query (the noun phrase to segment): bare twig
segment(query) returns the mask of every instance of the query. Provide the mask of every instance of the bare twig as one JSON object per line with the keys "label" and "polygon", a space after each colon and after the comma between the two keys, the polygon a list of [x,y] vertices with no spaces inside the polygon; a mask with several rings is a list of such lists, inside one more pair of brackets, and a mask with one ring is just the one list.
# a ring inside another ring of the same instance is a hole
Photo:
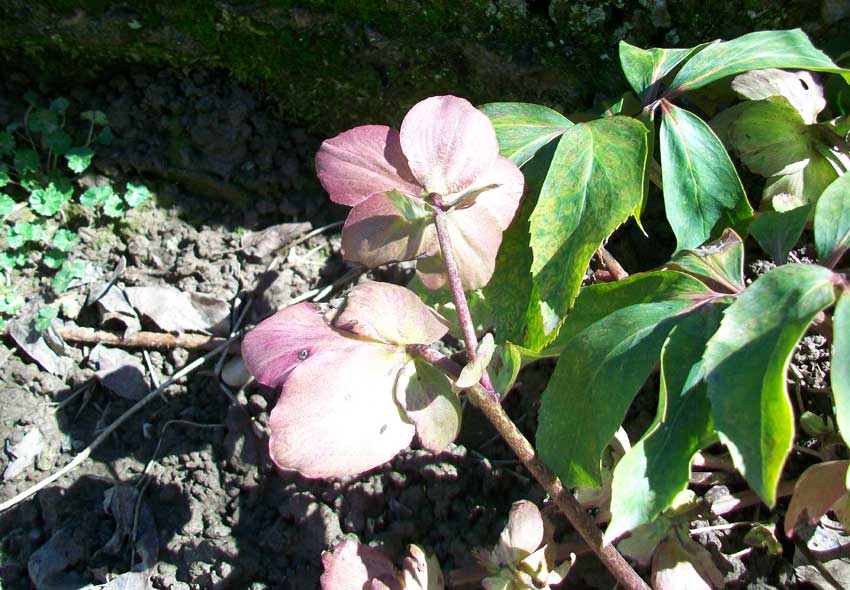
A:
{"label": "bare twig", "polygon": [[87,344],[104,344],[129,348],[153,349],[182,347],[191,350],[209,350],[216,349],[228,339],[202,334],[174,334],[142,331],[126,337],[113,332],[72,325],[67,325],[57,329],[57,333],[66,341],[74,343]]}
{"label": "bare twig", "polygon": [[76,455],[72,461],[57,471],[0,505],[0,512],[7,510],[79,467],[89,458],[94,450],[101,444],[121,425],[143,408],[163,391],[204,364],[223,350],[240,336],[236,335],[223,342],[218,347],[179,370],[159,387],[153,390],[133,405],[106,428],[82,451]]}

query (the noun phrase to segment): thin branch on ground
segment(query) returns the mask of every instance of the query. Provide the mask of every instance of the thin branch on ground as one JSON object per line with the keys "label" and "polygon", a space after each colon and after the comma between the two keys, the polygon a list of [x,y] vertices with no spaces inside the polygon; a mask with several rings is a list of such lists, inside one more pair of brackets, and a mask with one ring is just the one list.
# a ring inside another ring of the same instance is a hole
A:
{"label": "thin branch on ground", "polygon": [[4,512],[81,466],[91,455],[116,429],[139,411],[169,387],[188,375],[214,357],[227,347],[242,334],[239,334],[226,340],[213,350],[179,370],[159,387],[153,390],[133,405],[99,434],[89,446],[75,456],[73,460],[63,467],[0,505],[0,512]]}
{"label": "thin branch on ground", "polygon": [[[66,325],[56,329],[59,336],[65,341],[80,344],[104,344],[128,348],[151,349],[166,349],[180,347],[189,350],[209,350],[218,349],[227,339],[208,335],[185,333],[181,334],[141,331],[126,337],[118,333],[73,325]],[[238,345],[233,349],[238,351]]]}
{"label": "thin branch on ground", "polygon": [[135,539],[137,539],[138,526],[143,498],[145,492],[152,478],[148,477],[151,466],[155,463],[167,429],[172,425],[178,424],[188,426],[204,429],[212,429],[225,428],[224,424],[205,424],[179,419],[175,419],[165,423],[160,433],[160,437],[155,448],[151,458],[146,465],[136,485],[137,488],[141,487],[138,494],[134,508],[134,515],[131,536],[131,549],[130,566],[134,566],[135,554]]}

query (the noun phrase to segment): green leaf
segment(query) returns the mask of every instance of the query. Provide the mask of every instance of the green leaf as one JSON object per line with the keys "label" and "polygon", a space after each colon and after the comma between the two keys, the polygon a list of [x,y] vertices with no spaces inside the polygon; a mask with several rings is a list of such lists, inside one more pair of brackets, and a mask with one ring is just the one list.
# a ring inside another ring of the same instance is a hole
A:
{"label": "green leaf", "polygon": [[4,156],[12,154],[15,148],[16,143],[14,137],[8,132],[4,131],[0,133],[0,156]]}
{"label": "green leaf", "polygon": [[97,110],[91,110],[82,112],[80,116],[84,120],[90,121],[99,126],[104,126],[108,124],[107,116],[104,112]]}
{"label": "green leaf", "polygon": [[674,95],[699,88],[723,78],[751,70],[771,68],[798,69],[838,73],[850,82],[850,72],[837,67],[827,55],[814,47],[806,35],[800,29],[775,31],[761,31],[748,34],[733,40],[710,45],[698,53],[685,64],[672,81],[667,95]]}
{"label": "green leaf", "polygon": [[14,209],[15,201],[8,195],[0,192],[0,218],[4,218],[10,214]]}
{"label": "green leaf", "polygon": [[819,257],[826,265],[831,267],[837,264],[850,247],[850,174],[845,174],[831,183],[823,193],[818,201],[815,209],[814,222],[815,243]]}
{"label": "green leaf", "polygon": [[72,282],[77,279],[82,277],[86,268],[85,262],[77,260],[78,261],[66,261],[58,272],[54,276],[51,282],[51,286],[54,292],[58,294],[67,290]]}
{"label": "green leaf", "polygon": [[629,91],[620,96],[619,98],[613,101],[604,101],[598,106],[594,108],[593,112],[597,114],[601,117],[608,117],[618,115],[636,116],[636,114],[641,112],[642,107],[639,99],[633,92]]}
{"label": "green leaf", "polygon": [[618,463],[613,474],[611,506],[612,520],[604,536],[609,542],[645,523],[651,522],[672,505],[677,495],[687,488],[690,475],[690,464],[695,453],[714,440],[713,422],[705,382],[701,380],[701,361],[707,341],[720,325],[722,307],[715,305],[705,305],[682,320],[671,332],[661,352],[660,384],[659,399],[656,421],[643,437]]}
{"label": "green leaf", "polygon": [[127,207],[125,203],[121,198],[119,194],[111,192],[110,188],[110,194],[103,204],[103,213],[109,217],[115,218],[119,218],[123,217]]}
{"label": "green leaf", "polygon": [[20,149],[15,152],[13,163],[15,169],[20,173],[27,172],[36,172],[40,167],[40,159],[38,155],[35,151],[27,149]]}
{"label": "green leaf", "polygon": [[831,364],[831,379],[832,391],[835,403],[835,413],[838,429],[846,443],[850,444],[850,292],[846,288],[840,296],[833,313],[833,338]]}
{"label": "green leaf", "polygon": [[68,167],[74,172],[79,174],[85,171],[91,163],[94,153],[91,148],[82,146],[70,149],[65,153],[65,157],[68,163]]}
{"label": "green leaf", "polygon": [[20,247],[26,243],[33,240],[33,226],[31,223],[21,222],[17,222],[13,226],[8,228],[7,233],[6,240],[9,247],[15,249]]}
{"label": "green leaf", "polygon": [[557,342],[562,353],[554,372],[542,397],[537,434],[537,446],[542,458],[569,487],[580,486],[587,487],[600,485],[600,457],[605,447],[619,427],[632,400],[654,367],[667,335],[688,310],[700,305],[711,293],[700,280],[671,270],[634,275],[616,283],[594,285],[583,290],[562,328]]}
{"label": "green leaf", "polygon": [[80,197],[80,202],[84,207],[91,208],[95,208],[101,205],[110,199],[114,194],[112,187],[108,185],[96,186],[88,188]]}
{"label": "green leaf", "polygon": [[798,241],[805,227],[812,205],[805,205],[800,207],[783,212],[775,211],[760,212],[753,220],[748,227],[749,232],[757,241],[762,248],[766,252],[779,264],[784,264],[787,260],[790,251]]}
{"label": "green leaf", "polygon": [[729,140],[740,157],[743,164],[752,171],[765,177],[788,174],[802,168],[812,156],[813,133],[797,111],[785,97],[771,97],[763,100],[749,101],[728,110],[724,116],[733,118],[729,131]]}
{"label": "green leaf", "polygon": [[504,397],[513,386],[520,370],[528,364],[535,361],[546,358],[557,358],[561,352],[554,348],[549,348],[536,352],[509,342],[497,346],[489,367],[491,380],[495,390]]}
{"label": "green leaf", "polygon": [[45,132],[42,135],[41,141],[42,147],[57,154],[64,154],[72,147],[72,139],[68,133],[61,129],[56,129],[56,130]]}
{"label": "green leaf", "polygon": [[638,95],[644,94],[648,89],[670,73],[690,56],[708,44],[686,49],[672,49],[657,48],[643,49],[629,44],[621,40],[619,44],[619,58],[624,73],[630,85]]}
{"label": "green leaf", "polygon": [[510,227],[506,230],[497,256],[494,274],[483,292],[492,312],[497,342],[511,341],[533,350],[538,350],[546,344],[544,324],[531,274],[532,253],[529,243],[529,218],[536,205],[539,193],[551,164],[556,145],[550,144],[542,149],[528,162],[523,171],[526,180],[525,193],[520,205],[520,209]]}
{"label": "green leaf", "polygon": [[[422,199],[406,195],[396,190],[392,190],[383,194],[402,216],[407,221],[413,222],[418,220],[434,218],[434,209]],[[131,203],[131,186],[135,189],[137,185],[128,184],[128,190],[124,198],[131,207],[136,205]],[[133,190],[132,194],[135,195],[141,191]],[[141,202],[147,199],[147,190],[145,186],[146,195]],[[134,201],[136,197],[132,197]]]}
{"label": "green leaf", "polygon": [[0,268],[8,270],[23,266],[26,262],[27,258],[26,252],[19,250],[7,250],[0,253]]}
{"label": "green leaf", "polygon": [[32,131],[43,133],[53,132],[59,128],[59,120],[56,112],[45,109],[35,109],[29,116],[27,120],[27,126]]}
{"label": "green leaf", "polygon": [[[768,178],[761,200],[769,202],[778,195],[794,204],[784,208],[788,209],[815,202],[826,188],[838,175],[832,163],[828,146],[824,141],[820,126],[807,125],[797,110],[781,95],[762,100],[746,102],[726,110],[711,122],[738,155],[745,166],[754,172]],[[773,208],[777,210],[783,209],[772,203]]]}
{"label": "green leaf", "polygon": [[136,207],[142,204],[151,197],[151,193],[147,186],[140,184],[136,184],[127,182],[127,190],[123,198],[130,207]]}
{"label": "green leaf", "polygon": [[522,166],[531,159],[538,150],[559,136],[568,128],[573,126],[572,122],[558,112],[541,105],[525,103],[488,103],[478,108],[490,118],[496,131],[501,155],[511,160],[518,166]]}
{"label": "green leaf", "polygon": [[110,127],[104,127],[100,133],[96,137],[97,142],[103,145],[110,145],[113,140],[113,133]]}
{"label": "green leaf", "polygon": [[479,382],[489,364],[495,350],[495,342],[491,333],[487,333],[481,341],[476,351],[476,360],[471,362],[464,366],[455,383],[457,387],[464,389],[468,388]]}
{"label": "green leaf", "polygon": [[72,196],[72,189],[61,191],[52,181],[46,188],[33,190],[30,196],[29,202],[32,209],[38,214],[49,217],[55,215]]}
{"label": "green leaf", "polygon": [[662,102],[663,115],[660,132],[660,139],[664,200],[668,220],[676,236],[678,250],[697,247],[710,238],[716,226],[732,226],[752,216],[752,211],[738,175],[722,143],[707,124],[695,115],[667,102]]}
{"label": "green leaf", "polygon": [[69,100],[65,98],[60,96],[52,101],[49,107],[50,110],[60,115],[65,113],[70,105]]}
{"label": "green leaf", "polygon": [[67,253],[73,251],[79,243],[80,239],[75,233],[66,229],[59,229],[53,237],[52,244],[53,247],[63,252]]}
{"label": "green leaf", "polygon": [[40,332],[44,331],[50,328],[51,323],[58,315],[58,308],[50,306],[44,306],[39,309],[36,315],[34,323],[36,330]]}
{"label": "green leaf", "polygon": [[67,255],[66,253],[56,249],[49,249],[43,254],[42,261],[46,267],[53,269],[57,269],[61,267],[67,259]]}
{"label": "green leaf", "polygon": [[7,288],[0,292],[0,313],[2,313],[10,316],[16,314],[24,306],[25,302],[23,297],[12,290]]}
{"label": "green leaf", "polygon": [[665,267],[672,270],[676,270],[695,276],[717,291],[728,293],[737,293],[744,290],[744,278],[743,274],[744,256],[744,246],[740,237],[732,229],[726,229],[719,239],[698,248],[678,252]]}
{"label": "green leaf", "polygon": [[786,391],[785,372],[791,354],[815,315],[835,300],[833,277],[831,270],[815,265],[789,264],[778,267],[763,275],[741,294],[726,311],[719,329],[708,343],[704,359],[706,379],[717,431],[729,449],[736,466],[767,505],[773,507],[776,499],[776,488],[784,461],[792,446],[794,431],[794,416]]}
{"label": "green leaf", "polygon": [[[639,207],[642,198],[647,139],[647,129],[638,121],[628,117],[616,116],[575,125],[564,132],[560,139],[549,171],[530,219],[530,241],[533,257],[531,268],[534,284],[538,289],[543,316],[563,317],[576,297],[590,258],[603,241]],[[547,326],[546,333],[554,329]]]}
{"label": "green leaf", "polygon": [[10,183],[11,179],[8,173],[8,165],[4,163],[0,162],[0,188],[4,187]]}

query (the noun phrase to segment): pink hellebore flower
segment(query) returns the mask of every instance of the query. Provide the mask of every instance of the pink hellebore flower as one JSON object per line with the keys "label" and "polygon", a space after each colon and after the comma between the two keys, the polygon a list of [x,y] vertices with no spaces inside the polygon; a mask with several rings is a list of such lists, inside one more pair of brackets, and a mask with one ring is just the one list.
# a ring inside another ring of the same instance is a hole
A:
{"label": "pink hellebore flower", "polygon": [[320,580],[321,590],[444,590],[445,586],[442,571],[435,557],[427,555],[422,548],[416,545],[410,545],[408,549],[409,554],[404,560],[400,574],[389,559],[377,549],[352,541],[344,541],[334,547],[332,552],[323,552],[322,557],[324,572]]}
{"label": "pink hellebore flower", "polygon": [[[324,142],[315,158],[319,179],[334,202],[353,207],[343,229],[343,250],[345,257],[371,267],[391,262],[417,259],[420,278],[427,288],[436,289],[446,284],[445,271],[433,221],[433,208],[429,195],[437,193],[447,209],[447,221],[464,288],[468,291],[484,287],[492,275],[503,231],[511,224],[522,194],[524,179],[517,166],[499,154],[495,131],[489,119],[466,100],[453,96],[435,96],[417,103],[405,116],[399,132],[386,126],[368,125],[354,128]],[[406,201],[406,213],[399,208],[399,201]]]}
{"label": "pink hellebore flower", "polygon": [[270,455],[281,469],[293,469],[310,478],[344,477],[357,474],[382,464],[409,445],[415,432],[424,448],[438,453],[454,440],[460,428],[460,403],[448,379],[434,367],[410,356],[404,348],[409,344],[430,344],[445,335],[448,323],[408,289],[385,283],[370,282],[353,287],[341,308],[326,315],[316,306],[307,302],[286,308],[260,323],[243,339],[242,352],[248,371],[262,384],[281,389],[280,399],[270,415]]}
{"label": "pink hellebore flower", "polygon": [[552,527],[543,517],[536,505],[526,500],[520,500],[512,505],[507,523],[500,536],[499,542],[491,551],[483,550],[476,551],[476,557],[491,575],[482,580],[482,587],[486,590],[530,590],[547,589],[562,582],[572,564],[572,559],[556,564],[557,554]]}

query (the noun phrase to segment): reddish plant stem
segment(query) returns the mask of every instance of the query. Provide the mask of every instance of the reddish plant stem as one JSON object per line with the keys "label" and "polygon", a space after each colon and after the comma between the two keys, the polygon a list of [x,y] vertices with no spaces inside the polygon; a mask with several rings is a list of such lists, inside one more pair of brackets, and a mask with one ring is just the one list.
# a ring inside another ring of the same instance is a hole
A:
{"label": "reddish plant stem", "polygon": [[605,267],[611,274],[616,281],[622,280],[628,278],[629,274],[609,251],[603,246],[601,246],[597,251],[599,258]]}
{"label": "reddish plant stem", "polygon": [[[450,238],[441,197],[437,194],[432,194],[432,198],[436,206],[434,215],[436,230],[443,258],[447,271],[447,277],[463,334],[468,360],[473,363],[477,358],[478,341],[467,302]],[[495,392],[486,368],[481,378],[481,383],[494,399],[498,400],[499,394]]]}
{"label": "reddish plant stem", "polygon": [[[552,499],[592,550],[599,558],[624,590],[650,590],[648,585],[633,569],[612,544],[607,545],[603,543],[602,533],[571,493],[565,489],[558,477],[543,463],[530,443],[516,426],[498,401],[494,399],[484,387],[478,384],[466,390],[470,401],[481,410],[513,452]],[[424,345],[410,345],[406,348],[411,354],[415,354],[446,372],[450,376],[456,378],[460,373],[461,367],[440,353]]]}
{"label": "reddish plant stem", "polygon": [[[549,495],[624,590],[650,590],[649,586],[633,569],[612,544],[605,545],[600,530],[569,491],[565,489],[559,479],[541,460],[532,446],[504,410],[485,370],[480,382],[467,390],[468,397],[483,413],[517,457]],[[477,339],[454,255],[440,195],[431,194],[435,206],[435,226],[447,272],[447,277],[462,329],[470,361],[474,361],[477,356]],[[450,359],[426,346],[410,345],[408,350],[441,369],[456,379],[462,369]]]}

